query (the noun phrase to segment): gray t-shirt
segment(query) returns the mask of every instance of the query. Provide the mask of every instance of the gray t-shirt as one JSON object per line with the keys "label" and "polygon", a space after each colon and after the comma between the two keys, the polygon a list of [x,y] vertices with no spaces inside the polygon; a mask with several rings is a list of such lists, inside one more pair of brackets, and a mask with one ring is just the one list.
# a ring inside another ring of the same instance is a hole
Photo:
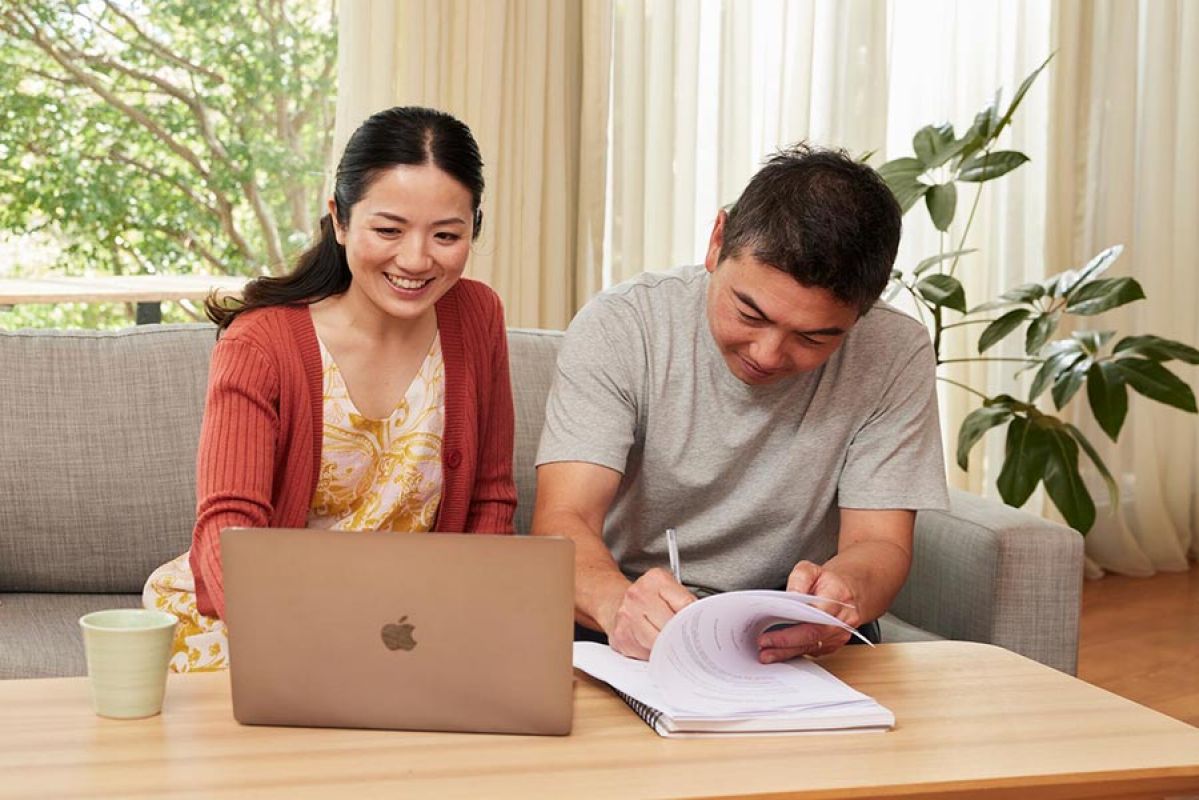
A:
{"label": "gray t-shirt", "polygon": [[706,316],[707,271],[700,265],[661,273],[647,273],[596,296],[570,324],[559,355],[536,464],[577,460],[609,467],[624,476],[604,525],[604,538],[622,571],[632,580],[655,566],[667,567],[666,527],[676,527],[683,582],[700,593],[753,588],[782,588],[792,567],[801,559],[822,563],[836,553],[840,508],[883,509],[946,508],[948,503],[934,385],[934,360],[927,331],[915,320],[881,301],[855,324],[838,350],[822,367],[766,386],[744,385],[730,372],[711,335]]}

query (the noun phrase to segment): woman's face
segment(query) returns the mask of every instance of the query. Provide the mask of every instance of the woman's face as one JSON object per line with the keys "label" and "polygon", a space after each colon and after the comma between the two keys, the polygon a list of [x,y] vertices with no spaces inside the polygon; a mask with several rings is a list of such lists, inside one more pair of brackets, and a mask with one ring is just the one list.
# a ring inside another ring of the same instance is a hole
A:
{"label": "woman's face", "polygon": [[351,208],[348,225],[343,228],[338,222],[333,200],[328,201],[338,242],[344,246],[353,281],[347,294],[369,304],[391,318],[415,321],[435,312],[434,305],[460,278],[469,257],[474,218],[471,193],[465,186],[432,164],[394,166],[378,174],[358,203]]}

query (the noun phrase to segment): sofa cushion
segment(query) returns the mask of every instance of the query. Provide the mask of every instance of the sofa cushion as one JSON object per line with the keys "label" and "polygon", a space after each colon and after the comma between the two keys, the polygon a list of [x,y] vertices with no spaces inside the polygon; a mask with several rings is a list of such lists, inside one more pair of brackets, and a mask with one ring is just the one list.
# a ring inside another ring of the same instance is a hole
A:
{"label": "sofa cushion", "polygon": [[518,494],[518,503],[515,523],[517,532],[527,533],[531,523],[535,492],[536,477],[534,463],[544,418],[546,401],[555,373],[557,352],[562,340],[562,333],[556,331],[511,329],[508,335],[515,416],[514,476]]}
{"label": "sofa cushion", "polygon": [[142,326],[120,331],[34,331],[0,332],[0,485],[0,592],[138,592],[153,568],[188,548],[194,516],[194,469],[210,352],[216,337],[212,325]]}
{"label": "sofa cushion", "polygon": [[89,612],[111,608],[137,607],[141,605],[141,594],[73,594],[37,593],[33,594],[0,594],[0,679],[76,676],[86,674],[86,662],[78,618]]}

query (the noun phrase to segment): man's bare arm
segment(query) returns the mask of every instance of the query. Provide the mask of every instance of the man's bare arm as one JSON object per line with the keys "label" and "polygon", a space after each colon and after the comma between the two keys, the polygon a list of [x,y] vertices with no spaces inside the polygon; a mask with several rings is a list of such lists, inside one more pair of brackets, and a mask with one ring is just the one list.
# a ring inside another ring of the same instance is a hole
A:
{"label": "man's bare arm", "polygon": [[874,620],[885,613],[905,582],[911,562],[915,512],[910,510],[886,510],[842,509],[840,513],[841,526],[837,554],[824,565],[825,570],[834,571],[853,587],[857,608],[862,621]]}
{"label": "man's bare arm", "polygon": [[620,483],[621,475],[610,468],[583,462],[556,462],[539,466],[537,472],[537,491],[532,528],[533,535],[562,535],[574,540],[576,553],[575,617],[580,624],[606,633],[613,648],[624,655],[646,659],[662,626],[680,609],[696,599],[665,570],[653,569],[632,583],[622,574],[602,538],[603,522]]}
{"label": "man's bare arm", "polygon": [[555,535],[569,537],[575,543],[576,583],[576,620],[589,628],[603,630],[631,583],[620,571],[602,539],[603,521],[619,486],[621,474],[609,468],[585,462],[554,462],[537,467],[537,491],[531,533],[535,535]]}
{"label": "man's bare arm", "polygon": [[[876,619],[885,612],[902,587],[910,568],[915,511],[905,510],[842,509],[840,513],[841,528],[837,554],[823,565],[801,562],[793,569],[788,581],[787,590],[818,595],[849,604],[853,608],[829,603],[825,609],[853,627]],[[834,627],[802,624],[764,634],[759,640],[762,661],[782,661],[802,654],[821,655],[833,652],[848,641],[849,634]]]}

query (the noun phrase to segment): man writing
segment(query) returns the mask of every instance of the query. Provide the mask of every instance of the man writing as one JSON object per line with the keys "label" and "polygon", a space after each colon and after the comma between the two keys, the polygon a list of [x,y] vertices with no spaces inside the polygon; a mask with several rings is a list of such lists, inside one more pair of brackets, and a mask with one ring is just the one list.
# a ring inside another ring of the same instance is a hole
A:
{"label": "man writing", "polygon": [[[876,172],[838,152],[798,146],[771,157],[730,209],[717,214],[704,265],[646,274],[594,297],[573,321],[562,344],[537,459],[539,481],[532,533],[570,536],[576,544],[576,619],[585,638],[606,636],[615,651],[646,659],[659,631],[678,610],[708,593],[754,588],[784,588],[837,601],[823,607],[876,640],[873,622],[886,610],[907,577],[916,509],[947,507],[930,342],[922,325],[879,300],[890,274],[899,242],[901,210]],[[846,643],[850,634],[836,627],[802,624],[762,633],[759,657],[763,663],[830,653]],[[681,562],[681,585],[667,570],[666,527],[676,528]]]}

